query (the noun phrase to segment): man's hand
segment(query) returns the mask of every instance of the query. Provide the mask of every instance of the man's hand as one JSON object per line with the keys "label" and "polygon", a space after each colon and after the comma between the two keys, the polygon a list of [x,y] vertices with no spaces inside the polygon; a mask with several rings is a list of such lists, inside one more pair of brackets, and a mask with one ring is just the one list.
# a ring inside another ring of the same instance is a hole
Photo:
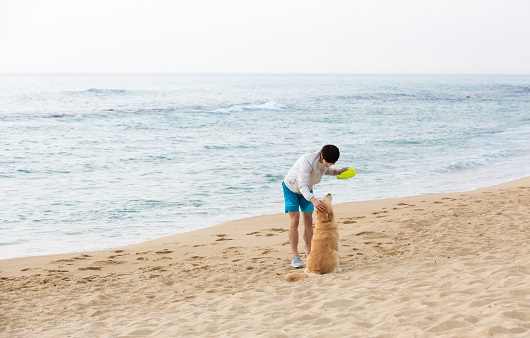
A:
{"label": "man's hand", "polygon": [[311,200],[311,201],[315,208],[316,209],[320,211],[327,211],[327,208],[325,204],[321,201],[314,197]]}

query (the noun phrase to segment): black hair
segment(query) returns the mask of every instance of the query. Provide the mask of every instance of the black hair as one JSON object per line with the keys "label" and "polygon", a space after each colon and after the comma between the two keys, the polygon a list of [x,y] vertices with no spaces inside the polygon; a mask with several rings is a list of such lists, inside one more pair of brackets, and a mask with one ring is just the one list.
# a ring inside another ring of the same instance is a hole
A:
{"label": "black hair", "polygon": [[336,146],[332,145],[326,145],[322,148],[321,153],[323,158],[326,162],[331,163],[336,163],[338,160],[340,156],[340,152],[338,148]]}

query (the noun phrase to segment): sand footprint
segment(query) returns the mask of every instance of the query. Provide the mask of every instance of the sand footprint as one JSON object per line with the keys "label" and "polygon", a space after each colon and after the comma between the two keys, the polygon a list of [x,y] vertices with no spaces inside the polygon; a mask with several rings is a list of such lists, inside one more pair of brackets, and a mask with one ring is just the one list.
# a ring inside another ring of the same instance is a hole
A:
{"label": "sand footprint", "polygon": [[277,252],[279,251],[269,248],[262,248],[263,252],[262,250],[261,255],[265,255],[271,253]]}
{"label": "sand footprint", "polygon": [[215,240],[219,242],[222,241],[228,241],[232,240],[232,239],[225,237],[228,235],[224,234],[218,234],[214,236],[218,237],[219,238]]}
{"label": "sand footprint", "polygon": [[78,270],[83,271],[90,271],[88,270],[98,271],[102,269],[101,267],[94,266],[90,266],[88,267],[84,267],[78,268]]}
{"label": "sand footprint", "polygon": [[284,233],[282,232],[286,232],[289,230],[282,228],[270,228],[268,229],[266,230],[268,231],[277,232]]}
{"label": "sand footprint", "polygon": [[174,251],[171,251],[167,249],[164,248],[164,249],[160,251],[157,251],[154,253],[159,254],[169,254],[173,252]]}
{"label": "sand footprint", "polygon": [[279,228],[271,228],[264,230],[270,232],[264,235],[267,237],[275,236],[281,233],[289,231],[287,229]]}
{"label": "sand footprint", "polygon": [[231,254],[231,255],[235,254],[236,255],[241,255],[240,250],[243,249],[244,249],[244,247],[238,246],[231,246],[233,247],[229,247],[223,250],[222,253],[225,255]]}
{"label": "sand footprint", "polygon": [[113,252],[117,255],[112,255],[108,257],[108,258],[112,259],[120,256],[125,256],[130,254],[128,253],[124,253],[127,251],[123,250],[116,250]]}

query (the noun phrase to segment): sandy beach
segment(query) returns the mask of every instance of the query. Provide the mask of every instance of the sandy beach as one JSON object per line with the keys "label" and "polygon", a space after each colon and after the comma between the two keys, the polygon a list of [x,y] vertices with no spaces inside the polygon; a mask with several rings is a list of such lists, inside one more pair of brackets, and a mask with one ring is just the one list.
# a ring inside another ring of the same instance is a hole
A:
{"label": "sandy beach", "polygon": [[113,250],[0,260],[0,337],[178,337],[182,336],[277,337],[433,337],[482,337],[486,336],[529,337],[530,331],[530,177],[496,186],[468,192],[430,195],[335,205],[335,214],[340,228],[342,273],[320,276],[308,276],[292,283],[284,278],[295,271],[291,266],[287,232],[288,220],[285,214],[266,215],[237,221]]}

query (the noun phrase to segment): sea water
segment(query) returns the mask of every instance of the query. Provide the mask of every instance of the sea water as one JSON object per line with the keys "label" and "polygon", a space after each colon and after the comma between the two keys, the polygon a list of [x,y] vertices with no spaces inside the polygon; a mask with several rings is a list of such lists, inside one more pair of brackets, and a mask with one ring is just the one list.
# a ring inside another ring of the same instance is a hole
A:
{"label": "sea water", "polygon": [[0,75],[0,258],[83,251],[117,247],[209,226],[230,220],[263,214],[284,212],[281,180],[300,155],[332,143],[340,148],[341,156],[335,167],[355,167],[358,175],[348,181],[325,176],[315,190],[317,197],[332,192],[335,203],[467,190],[530,176],[530,76],[272,75]]}

